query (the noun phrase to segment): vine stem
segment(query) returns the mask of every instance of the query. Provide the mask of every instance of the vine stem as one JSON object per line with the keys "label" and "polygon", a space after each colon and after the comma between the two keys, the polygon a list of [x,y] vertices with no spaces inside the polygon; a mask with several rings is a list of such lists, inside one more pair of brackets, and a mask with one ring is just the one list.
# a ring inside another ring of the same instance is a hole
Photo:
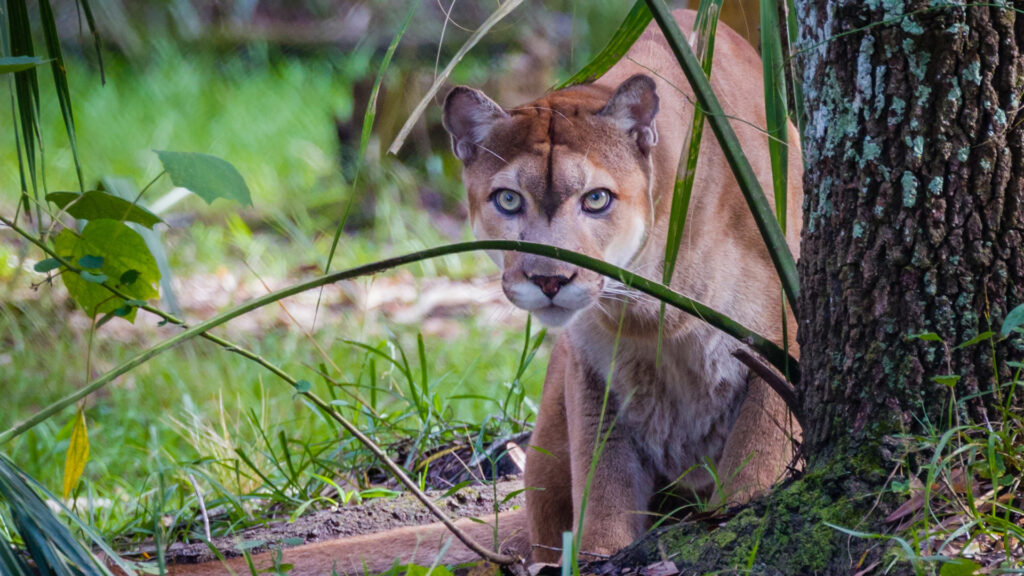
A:
{"label": "vine stem", "polygon": [[[46,407],[27,419],[0,434],[0,445],[5,444],[67,407],[95,392],[117,378],[164,352],[192,338],[199,336],[258,363],[291,385],[298,392],[336,421],[372,452],[424,505],[436,517],[469,548],[487,560],[501,564],[510,564],[516,559],[482,547],[460,529],[378,446],[329,404],[310,391],[300,389],[296,379],[275,365],[255,353],[208,332],[214,328],[252,311],[305,291],[336,282],[373,274],[402,265],[445,255],[481,250],[509,250],[530,253],[566,261],[618,280],[624,284],[654,297],[703,320],[744,342],[763,355],[772,365],[784,367],[786,361],[790,361],[791,379],[798,382],[797,362],[777,345],[713,309],[681,295],[660,284],[604,262],[573,252],[541,244],[502,240],[485,240],[446,245],[387,259],[314,278],[264,295],[234,307],[203,322],[189,326],[182,320],[148,304],[137,306],[181,327],[183,331],[154,345],[72,393]],[[71,271],[78,273],[78,268],[10,220],[0,215],[0,222],[31,242]],[[112,293],[127,300],[126,296],[115,288],[102,284]]]}
{"label": "vine stem", "polygon": [[[35,415],[0,434],[0,444],[4,444],[78,400],[95,392],[113,380],[158,355],[196,336],[201,336],[221,346],[258,362],[279,376],[283,373],[261,357],[230,342],[206,332],[242,315],[278,301],[324,285],[378,273],[391,268],[440,256],[482,250],[510,250],[545,256],[572,263],[620,281],[624,284],[663,301],[712,325],[748,345],[781,371],[785,370],[787,359],[790,364],[790,381],[799,382],[798,362],[777,345],[713,309],[679,294],[663,285],[607,263],[573,252],[542,244],[502,240],[485,240],[440,246],[367,264],[317,277],[261,296],[227,310],[203,322],[190,326],[176,317],[147,304],[139,307],[185,329],[180,333],[162,341],[125,362],[78,390],[44,408]],[[79,271],[76,267],[5,217],[0,216],[0,221],[30,241],[72,271]],[[119,294],[117,290],[104,284],[112,293]]]}
{"label": "vine stem", "polygon": [[[0,445],[6,443],[53,414],[116,378],[122,367],[125,372],[180,342],[186,334],[198,335],[226,349],[258,363],[289,384],[301,395],[334,420],[371,451],[414,496],[442,523],[469,548],[486,560],[499,564],[510,564],[519,560],[515,557],[490,550],[475,541],[452,521],[384,451],[380,446],[362,432],[336,409],[311,391],[300,389],[297,379],[277,366],[247,349],[205,331],[214,326],[204,327],[210,320],[189,329],[184,321],[155,307],[147,305],[139,307],[160,317],[168,322],[187,328],[184,332],[160,344],[170,343],[167,347],[155,346],[103,376],[76,393],[48,407],[28,420],[0,434]],[[77,268],[9,220],[0,215],[0,221],[30,241],[74,272],[80,272]],[[123,299],[129,298],[112,286],[103,285],[114,294]],[[169,343],[178,338],[179,342]]]}

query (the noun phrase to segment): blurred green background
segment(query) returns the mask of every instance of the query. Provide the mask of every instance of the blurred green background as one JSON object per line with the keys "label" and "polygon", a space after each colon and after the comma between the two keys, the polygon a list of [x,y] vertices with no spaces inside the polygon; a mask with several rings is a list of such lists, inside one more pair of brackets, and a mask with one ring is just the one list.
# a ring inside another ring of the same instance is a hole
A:
{"label": "blurred green background", "polygon": [[[167,221],[160,238],[170,269],[160,305],[194,322],[252,297],[321,273],[347,202],[354,206],[331,269],[336,270],[470,237],[459,174],[435,104],[418,124],[398,158],[384,153],[401,125],[444,65],[495,7],[497,2],[286,0],[93,0],[102,44],[102,67],[75,1],[54,2],[63,41],[86,187],[117,177],[142,188],[162,172],[154,150],[201,152],[220,156],[238,168],[252,192],[253,208],[217,201],[211,206],[175,190],[167,177],[158,179],[141,201]],[[526,316],[504,302],[493,265],[481,254],[432,260],[377,276],[302,295],[244,317],[217,331],[310,382],[385,445],[403,441],[402,455],[422,455],[453,440],[473,442],[520,431],[533,417],[533,399],[539,398],[547,347],[525,368]],[[217,502],[252,501],[229,510],[214,527],[223,532],[259,520],[253,511],[273,502],[293,511],[329,492],[327,478],[358,491],[373,484],[371,459],[271,375],[257,365],[197,340],[156,358],[85,402],[92,450],[77,496],[79,509],[104,533],[131,541],[153,537],[153,513],[174,517],[164,528],[191,533],[195,500],[186,476],[194,474]],[[44,256],[9,230],[0,231],[0,367],[6,404],[0,415],[2,430],[175,331],[140,313],[134,326],[118,319],[92,331],[89,319],[69,301],[61,283],[45,284],[31,265]],[[578,69],[609,39],[632,2],[550,0],[525,4],[496,26],[456,69],[451,82],[481,87],[504,106],[526,102]],[[60,489],[73,412],[69,410],[18,439],[9,449],[12,459],[55,491]],[[47,191],[77,190],[74,165],[48,69],[41,69],[43,170]],[[384,77],[374,128],[358,181],[354,181],[363,120],[380,62],[413,2],[417,12]],[[0,213],[14,215],[21,187],[12,112],[0,118]],[[756,18],[756,9],[727,1],[726,21],[755,34],[742,18]],[[292,451],[308,462],[299,472],[276,465]]]}
{"label": "blurred green background", "polygon": [[[382,57],[412,4],[398,1],[192,1],[136,2],[110,0],[92,2],[103,43],[102,70],[87,28],[73,1],[54,3],[67,63],[80,154],[87,188],[109,178],[125,179],[140,188],[162,172],[154,150],[200,151],[224,158],[240,170],[253,194],[252,208],[178,194],[167,177],[158,180],[141,201],[167,221],[160,238],[172,272],[160,303],[193,323],[237,303],[321,272],[349,198],[357,197],[332,270],[469,237],[458,169],[433,106],[397,158],[383,152],[436,73],[498,4],[423,0],[386,73],[364,165],[353,187],[363,116]],[[244,317],[219,332],[311,382],[384,444],[413,439],[412,453],[458,439],[517,432],[532,416],[544,370],[541,356],[520,375],[526,317],[504,303],[493,265],[481,254],[435,260],[325,290],[313,330],[318,295],[315,291]],[[293,397],[291,389],[258,366],[201,341],[192,341],[135,370],[85,402],[92,453],[77,494],[79,507],[106,534],[132,540],[150,538],[154,506],[182,520],[169,525],[188,533],[195,500],[185,476],[195,474],[213,502],[251,499],[253,511],[277,502],[289,510],[330,491],[315,473],[358,491],[372,484],[369,457],[325,420]],[[176,330],[141,314],[134,326],[117,319],[97,329],[90,345],[91,321],[69,301],[62,283],[44,284],[31,265],[44,256],[8,230],[0,230],[0,362],[6,406],[0,413],[0,427],[4,429]],[[479,85],[508,106],[534,97],[581,65],[608,38],[630,6],[626,3],[553,1],[521,7],[489,33],[456,69],[452,82]],[[73,413],[69,410],[18,439],[8,452],[25,470],[59,492]],[[41,69],[43,171],[47,191],[77,190],[74,165],[48,69]],[[21,190],[12,115],[4,112],[0,132],[0,212],[13,216]],[[310,461],[294,478],[273,466],[287,449]],[[239,508],[214,524],[222,532],[258,520]],[[416,374],[412,383],[402,371],[403,354]]]}

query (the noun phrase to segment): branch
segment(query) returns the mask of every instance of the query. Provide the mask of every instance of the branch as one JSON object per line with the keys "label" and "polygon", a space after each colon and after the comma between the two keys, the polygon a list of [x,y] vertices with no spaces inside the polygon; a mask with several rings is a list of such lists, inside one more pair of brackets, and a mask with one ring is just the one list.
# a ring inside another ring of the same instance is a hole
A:
{"label": "branch", "polygon": [[[281,300],[323,285],[373,274],[402,265],[440,256],[479,250],[510,250],[546,256],[572,263],[620,281],[624,284],[667,303],[680,310],[693,315],[745,343],[765,357],[774,366],[784,372],[788,363],[791,381],[799,382],[798,362],[777,345],[713,309],[681,295],[660,284],[604,262],[573,252],[541,244],[501,240],[488,240],[441,246],[387,259],[318,277],[264,295],[234,307],[214,317],[186,329],[180,333],[157,344],[125,362],[80,389],[48,406],[25,421],[0,434],[0,445],[7,442],[70,405],[100,389],[113,380],[160,354],[196,336],[201,336],[258,362],[279,376],[286,377],[284,373],[260,357],[216,336],[205,334],[210,330],[244,314]],[[156,308],[146,305],[141,308],[184,327],[184,322]],[[43,244],[28,235],[32,242],[66,265],[70,264]],[[0,215],[0,221],[24,236],[28,233]]]}
{"label": "branch", "polygon": [[[510,250],[547,256],[574,264],[612,278],[699,318],[750,345],[775,366],[784,368],[788,361],[793,381],[798,381],[797,361],[772,342],[712,309],[677,293],[662,285],[607,263],[573,252],[541,244],[501,240],[490,240],[455,244],[433,248],[368,264],[322,276],[270,293],[237,306],[189,328],[182,320],[147,304],[139,307],[184,328],[182,332],[149,348],[76,391],[48,406],[31,417],[0,434],[0,444],[4,444],[154,357],[196,336],[201,336],[225,348],[257,362],[297,389],[297,380],[273,364],[252,352],[206,332],[235,318],[288,297],[328,284],[373,274],[402,265],[440,256],[479,250]],[[298,391],[367,446],[418,499],[472,550],[495,563],[509,563],[512,558],[483,548],[470,539],[425,495],[384,452],[332,407],[309,391]],[[0,221],[75,272],[80,270],[9,220],[0,215]],[[116,289],[106,286],[112,293],[119,294]]]}
{"label": "branch", "polygon": [[767,383],[783,400],[802,428],[804,428],[804,420],[795,389],[769,367],[765,365],[743,348],[738,348],[731,354],[749,368],[759,377]]}

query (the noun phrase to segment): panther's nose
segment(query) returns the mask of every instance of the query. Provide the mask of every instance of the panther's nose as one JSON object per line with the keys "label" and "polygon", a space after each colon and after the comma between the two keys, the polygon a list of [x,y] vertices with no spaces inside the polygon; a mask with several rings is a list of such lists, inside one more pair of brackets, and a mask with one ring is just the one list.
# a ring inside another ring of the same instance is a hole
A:
{"label": "panther's nose", "polygon": [[550,298],[554,298],[562,287],[569,283],[573,279],[562,275],[535,275],[531,276],[527,275],[528,279],[538,286],[544,294]]}

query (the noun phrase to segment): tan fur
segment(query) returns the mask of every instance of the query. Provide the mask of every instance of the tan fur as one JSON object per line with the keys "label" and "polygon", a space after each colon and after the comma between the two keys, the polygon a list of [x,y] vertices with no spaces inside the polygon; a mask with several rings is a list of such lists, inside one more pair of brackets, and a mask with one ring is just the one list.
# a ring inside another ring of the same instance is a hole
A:
{"label": "tan fur", "polygon": [[[562,533],[579,525],[607,381],[611,383],[608,407],[603,417],[606,440],[593,472],[583,520],[582,549],[612,554],[644,534],[651,521],[656,491],[669,485],[679,495],[739,503],[771,487],[791,459],[790,439],[799,434],[779,397],[730,355],[741,344],[683,313],[668,309],[660,365],[657,361],[658,304],[607,279],[565,263],[507,251],[491,255],[502,268],[503,287],[511,300],[549,324],[565,326],[552,351],[532,444],[543,450],[528,450],[526,514],[513,513],[502,524],[502,540],[519,531],[512,548],[525,552],[521,529],[527,526],[535,560],[557,561]],[[445,102],[445,124],[453,136],[453,149],[463,162],[472,226],[478,237],[542,242],[603,258],[660,281],[673,182],[693,111],[693,93],[661,34],[653,24],[619,63],[595,83],[549,94],[530,104],[506,111],[478,91],[456,87]],[[672,288],[725,314],[781,344],[782,295],[776,274],[733,175],[711,131],[705,130],[696,180]],[[760,58],[737,33],[719,26],[712,84],[764,189],[771,190],[771,172],[765,127]],[[388,568],[393,557],[429,565],[435,558],[445,528],[433,525],[294,548],[284,552],[284,561],[295,564],[295,575],[328,573],[337,558],[341,572],[360,572],[363,559],[372,572]],[[802,172],[796,132],[790,129],[787,241],[798,252]],[[594,216],[579,209],[584,193],[606,188],[616,196],[607,212]],[[497,212],[492,194],[506,188],[522,195],[524,211],[512,217]],[[173,575],[223,574],[220,565],[178,566]],[[456,542],[441,561],[448,563],[473,559],[471,553]],[[481,541],[490,541],[489,528],[460,520]],[[676,12],[682,31],[693,30],[693,12]],[[539,287],[560,278],[561,289],[551,300]],[[713,464],[721,483],[717,487],[703,463]],[[796,325],[788,316],[789,336],[795,338]]]}

